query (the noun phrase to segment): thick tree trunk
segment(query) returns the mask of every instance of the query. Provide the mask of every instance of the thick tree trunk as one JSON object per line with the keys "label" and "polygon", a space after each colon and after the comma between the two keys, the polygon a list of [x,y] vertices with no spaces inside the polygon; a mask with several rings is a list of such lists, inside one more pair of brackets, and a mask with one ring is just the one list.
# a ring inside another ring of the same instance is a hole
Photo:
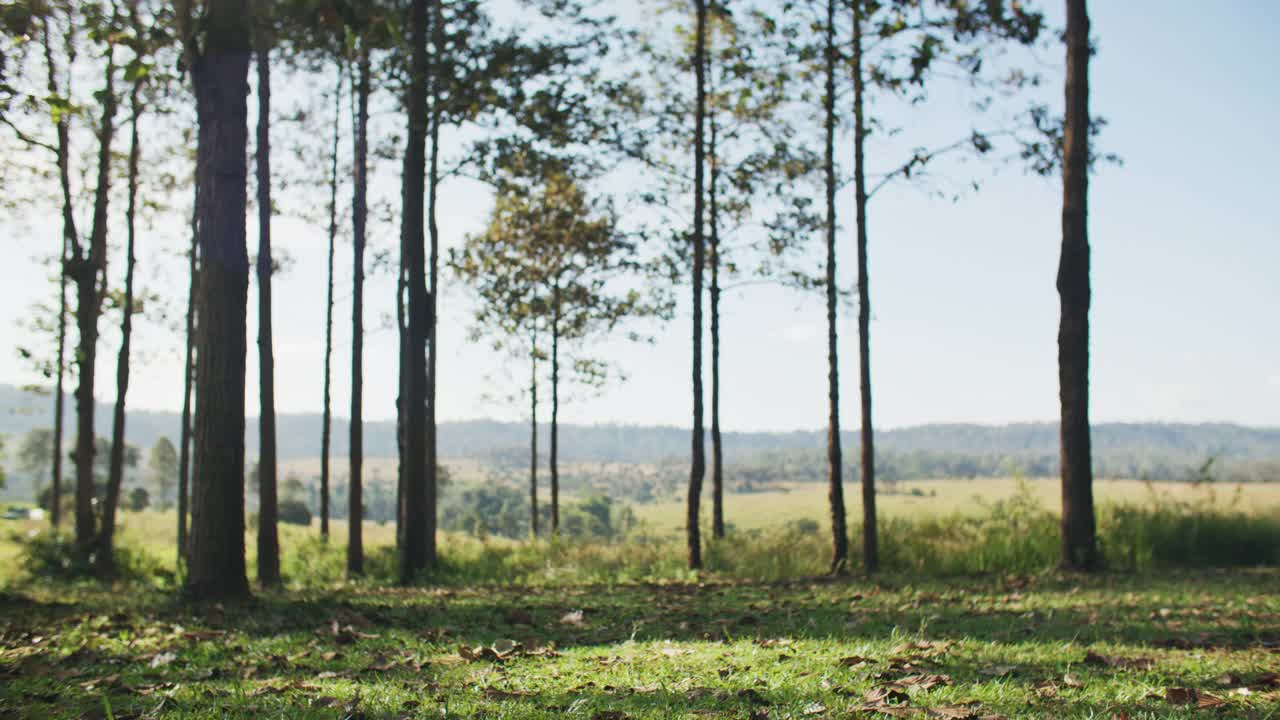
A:
{"label": "thick tree trunk", "polygon": [[198,285],[198,221],[199,173],[197,168],[193,184],[194,194],[191,222],[191,244],[189,254],[189,286],[186,316],[183,402],[181,416],[177,513],[178,517],[177,534],[177,568],[185,568],[187,564],[188,506],[191,461],[192,395],[195,370],[195,310]]}
{"label": "thick tree trunk", "polygon": [[1075,570],[1093,570],[1102,564],[1096,542],[1093,504],[1088,379],[1089,362],[1090,254],[1087,231],[1088,165],[1090,120],[1088,106],[1089,21],[1085,0],[1067,0],[1067,60],[1063,166],[1064,200],[1062,215],[1063,240],[1056,286],[1060,295],[1059,370],[1061,413],[1062,532],[1062,567]]}
{"label": "thick tree trunk", "polygon": [[[712,522],[713,537],[720,539],[725,537],[723,498],[723,458],[720,419],[720,303],[721,290],[719,280],[720,268],[720,252],[718,206],[718,130],[714,110],[709,117],[710,130],[709,157],[710,170],[709,203],[710,298],[711,370],[711,425],[713,504]],[[709,72],[709,81],[714,76]]]}
{"label": "thick tree trunk", "polygon": [[531,347],[531,378],[530,383],[531,405],[530,476],[530,534],[532,538],[537,538],[539,527],[537,482],[538,460],[538,422],[537,418],[538,402],[537,349],[537,333],[536,325],[532,332]]}
{"label": "thick tree trunk", "polygon": [[558,282],[553,288],[553,314],[551,330],[552,334],[551,373],[551,412],[549,461],[550,475],[551,536],[556,538],[559,534],[559,478],[558,455],[559,363],[559,350],[561,307],[561,295]]}
{"label": "thick tree trunk", "polygon": [[342,74],[343,64],[338,62],[338,77],[335,89],[335,110],[332,141],[331,160],[327,276],[325,343],[321,453],[320,502],[320,530],[322,540],[327,543],[330,535],[329,527],[331,430],[332,418],[331,391],[333,336],[334,276],[335,249],[337,232],[338,155],[340,135]]}
{"label": "thick tree trunk", "polygon": [[839,409],[838,314],[836,235],[836,221],[835,129],[836,125],[835,100],[836,52],[835,39],[836,1],[829,0],[827,6],[825,61],[826,82],[824,100],[825,155],[824,162],[826,212],[826,274],[825,279],[828,351],[828,395],[829,409],[827,446],[829,501],[833,547],[830,570],[832,574],[844,574],[848,564],[848,539],[843,484],[843,471]]}
{"label": "thick tree trunk", "polygon": [[432,568],[436,565],[437,549],[438,446],[437,441],[437,373],[439,350],[437,327],[439,288],[438,276],[440,235],[437,219],[439,176],[441,105],[441,79],[442,65],[437,55],[444,46],[444,24],[442,14],[442,0],[433,0],[430,23],[436,55],[432,56],[428,74],[430,94],[429,138],[430,146],[427,217],[430,247],[428,276],[429,288],[427,315],[427,335],[430,344],[426,370],[426,434],[425,438],[426,454],[425,507],[424,527],[425,539],[425,567]]}
{"label": "thick tree trunk", "polygon": [[98,133],[99,149],[93,218],[87,259],[82,253],[75,253],[72,275],[77,283],[77,309],[79,386],[77,390],[76,500],[75,542],[77,554],[87,561],[96,543],[96,518],[93,505],[94,491],[93,465],[95,452],[95,375],[98,327],[105,286],[107,257],[108,209],[110,190],[111,148],[114,136],[117,102],[114,89],[115,62],[113,53],[109,51],[102,100],[102,115]]}
{"label": "thick tree trunk", "polygon": [[244,540],[244,465],[246,322],[249,263],[245,236],[247,115],[250,15],[247,0],[223,0],[208,5],[203,20],[204,48],[192,59],[191,72],[197,100],[200,180],[198,239],[202,258],[201,279],[199,286],[196,397],[197,412],[194,436],[195,472],[192,491],[192,520],[186,594],[197,599],[248,594]]}
{"label": "thick tree trunk", "polygon": [[279,557],[277,445],[274,394],[274,365],[272,299],[272,281],[274,263],[271,239],[272,200],[271,196],[270,133],[271,94],[270,53],[272,42],[266,29],[261,29],[257,52],[258,99],[257,152],[257,172],[259,247],[256,270],[259,283],[259,332],[258,336],[260,397],[259,512],[257,543],[259,583],[266,587],[278,586],[281,582]]}
{"label": "thick tree trunk", "polygon": [[706,99],[705,84],[706,65],[705,56],[707,25],[707,13],[706,0],[695,0],[696,26],[694,61],[696,79],[694,224],[693,231],[693,288],[692,309],[693,313],[692,354],[693,426],[691,444],[692,458],[686,512],[688,564],[691,569],[702,569],[702,557],[700,525],[700,503],[705,470],[705,442],[703,420],[702,333],[703,313],[702,302],[705,253],[703,229],[705,144],[704,133]]}
{"label": "thick tree trunk", "polygon": [[363,484],[362,473],[363,449],[363,334],[364,255],[366,242],[367,201],[368,130],[370,81],[370,62],[367,42],[361,37],[357,67],[355,133],[354,145],[353,244],[352,385],[349,454],[348,530],[347,564],[348,576],[363,575]]}
{"label": "thick tree trunk", "polygon": [[406,100],[408,122],[403,179],[404,186],[401,242],[403,246],[408,297],[407,344],[403,360],[406,371],[402,401],[404,408],[404,541],[400,561],[400,582],[409,585],[429,563],[427,534],[426,368],[425,358],[429,305],[426,289],[424,246],[425,234],[424,202],[426,171],[426,144],[428,129],[426,106],[429,70],[427,48],[428,0],[413,0],[408,25],[409,45],[412,49],[411,71]]}
{"label": "thick tree trunk", "polygon": [[111,577],[115,573],[114,554],[114,536],[119,499],[123,480],[126,445],[126,402],[130,379],[130,359],[134,305],[134,294],[136,219],[140,151],[139,124],[141,109],[139,82],[135,81],[130,97],[131,121],[131,142],[127,168],[128,182],[127,204],[125,217],[127,234],[125,292],[122,311],[121,344],[118,355],[116,379],[117,395],[113,413],[113,427],[109,461],[108,484],[97,545],[94,555],[97,573],[103,577]]}
{"label": "thick tree trunk", "polygon": [[854,41],[853,45],[855,144],[855,202],[857,233],[857,265],[859,304],[859,354],[860,376],[861,442],[861,485],[863,509],[863,562],[867,573],[877,571],[879,562],[876,505],[869,332],[870,314],[870,299],[868,279],[867,238],[867,199],[864,148],[866,133],[864,112],[865,86],[862,54],[863,34],[862,0],[854,0]]}
{"label": "thick tree trunk", "polygon": [[[74,248],[78,248],[79,238],[75,220],[69,168],[70,141],[68,120],[65,113],[60,115],[56,124],[57,137],[56,156],[62,199],[63,236],[59,270],[60,296],[58,325],[57,376],[55,396],[51,490],[53,500],[51,506],[51,523],[54,528],[59,527],[61,519],[63,441],[64,429],[66,360],[65,353],[68,306],[67,291],[69,262]],[[55,63],[49,19],[45,16],[42,20],[42,35],[48,78],[48,89],[51,97],[61,97],[57,68]],[[66,92],[70,96],[70,80]]]}

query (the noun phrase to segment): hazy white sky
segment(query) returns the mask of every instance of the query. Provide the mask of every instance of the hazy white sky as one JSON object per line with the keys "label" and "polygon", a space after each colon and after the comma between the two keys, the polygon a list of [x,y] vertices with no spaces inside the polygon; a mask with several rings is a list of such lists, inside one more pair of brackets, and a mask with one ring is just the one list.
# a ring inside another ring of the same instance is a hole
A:
{"label": "hazy white sky", "polygon": [[[1110,120],[1102,145],[1124,156],[1124,168],[1105,167],[1092,183],[1090,226],[1094,265],[1092,408],[1094,420],[1229,421],[1280,426],[1280,338],[1275,319],[1280,303],[1280,136],[1280,94],[1273,75],[1280,64],[1280,5],[1266,0],[1235,0],[1207,5],[1189,0],[1099,0],[1090,4],[1100,51],[1093,65],[1093,108]],[[891,427],[936,421],[1004,422],[1053,419],[1057,412],[1055,275],[1060,234],[1060,184],[1007,168],[988,180],[981,193],[954,204],[908,187],[889,188],[874,200],[870,219],[873,371],[877,426]],[[816,428],[826,423],[825,316],[821,299],[765,286],[725,294],[723,329],[723,425],[728,430]],[[276,281],[277,406],[281,412],[319,411],[323,361],[325,235],[322,227],[280,217],[273,233],[296,261]],[[578,399],[562,408],[561,421],[689,424],[689,292],[681,291],[681,312],[650,347],[615,341],[596,350],[618,361],[630,379],[595,398]],[[441,300],[440,417],[525,419],[525,405],[504,400],[528,372],[467,338],[470,310],[466,289],[448,284]],[[38,215],[6,226],[0,278],[0,327],[5,327],[0,382],[25,383],[34,378],[12,348],[30,340],[23,323],[33,302],[54,292],[33,258],[57,246],[57,226]],[[153,322],[143,322],[138,339],[142,354],[129,399],[133,407],[176,410],[181,405],[181,340]],[[395,333],[372,330],[366,341],[365,416],[376,419],[393,417],[396,379]],[[154,245],[140,250],[146,282],[179,305],[185,301],[184,260],[174,253],[180,230],[171,222],[153,231]],[[481,226],[490,200],[484,189],[459,180],[443,190],[441,224],[447,247]],[[334,412],[345,417],[349,408],[350,244],[339,246]],[[845,427],[857,427],[856,314],[845,307],[840,322]],[[369,278],[366,323],[372,329],[393,306],[390,277]],[[109,400],[117,330],[115,314],[105,320],[100,398]],[[854,265],[851,197],[842,195],[841,276],[851,278]],[[256,323],[250,313],[249,408],[256,408]],[[394,225],[376,227],[374,242],[388,248],[396,236]],[[934,102],[926,112],[948,114],[946,102]],[[934,123],[933,117],[904,119],[906,125]],[[1054,22],[1062,10],[1050,2]]]}

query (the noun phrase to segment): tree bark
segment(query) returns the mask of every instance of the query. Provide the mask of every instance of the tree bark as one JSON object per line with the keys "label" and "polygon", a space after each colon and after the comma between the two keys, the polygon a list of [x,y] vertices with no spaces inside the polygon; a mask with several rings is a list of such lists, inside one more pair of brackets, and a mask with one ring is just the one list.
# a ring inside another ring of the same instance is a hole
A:
{"label": "tree bark", "polygon": [[428,565],[426,471],[426,368],[425,357],[429,304],[426,289],[424,246],[424,205],[428,119],[426,115],[427,88],[429,71],[427,49],[428,0],[412,0],[409,21],[409,45],[412,49],[411,71],[406,100],[408,123],[405,153],[402,234],[408,299],[407,344],[403,362],[406,370],[403,396],[405,441],[404,466],[404,546],[401,554],[400,583],[408,585]]}
{"label": "tree bark", "polygon": [[[710,294],[711,376],[711,425],[713,504],[712,521],[713,538],[721,539],[725,537],[723,498],[723,457],[720,421],[720,303],[721,290],[719,280],[720,268],[720,252],[718,206],[718,129],[714,110],[709,115],[710,134],[709,153],[710,176],[709,181],[709,214]],[[708,72],[709,85],[715,74]]]}
{"label": "tree bark", "polygon": [[222,0],[207,5],[203,20],[204,48],[192,51],[191,72],[196,96],[200,138],[199,157],[198,238],[202,261],[197,307],[198,317],[195,442],[189,569],[184,590],[189,598],[201,599],[248,594],[244,546],[244,465],[246,322],[249,263],[245,237],[247,116],[250,15],[247,0]]}
{"label": "tree bark", "polygon": [[[63,236],[59,270],[60,294],[60,310],[58,322],[57,378],[55,396],[52,471],[51,485],[53,500],[51,507],[51,523],[54,528],[59,527],[61,519],[63,433],[64,429],[66,360],[65,356],[68,303],[67,299],[68,269],[72,251],[78,244],[78,233],[75,222],[72,193],[70,185],[69,160],[70,145],[68,121],[65,114],[60,115],[56,125],[57,135],[56,163],[58,168],[62,202]],[[45,16],[41,21],[50,97],[61,97],[53,50],[49,19]],[[68,80],[67,95],[71,94]]]}
{"label": "tree bark", "polygon": [[331,391],[333,336],[334,273],[335,250],[337,231],[338,155],[340,135],[342,74],[343,63],[338,63],[338,77],[335,89],[335,110],[333,128],[331,159],[327,276],[326,315],[321,454],[320,501],[320,531],[322,540],[327,543],[330,535],[329,527],[331,430],[332,418]]}
{"label": "tree bark", "polygon": [[71,274],[77,284],[77,307],[79,386],[77,390],[76,491],[75,545],[77,554],[87,562],[96,542],[96,519],[93,506],[94,492],[93,462],[95,453],[95,373],[97,354],[98,327],[105,286],[107,259],[108,210],[110,192],[111,147],[114,136],[117,101],[114,88],[115,63],[113,51],[109,50],[102,101],[102,114],[98,133],[99,147],[95,197],[88,258],[81,252],[74,252]]}
{"label": "tree bark", "polygon": [[833,550],[830,573],[843,574],[848,566],[848,539],[843,484],[843,472],[839,404],[838,311],[836,236],[836,222],[835,128],[836,124],[835,100],[836,51],[835,38],[836,1],[828,0],[826,24],[824,118],[825,143],[824,168],[826,211],[826,274],[825,279],[828,351],[828,394],[829,408],[827,446],[828,474],[828,497],[830,510]]}
{"label": "tree bark", "polygon": [[425,515],[424,519],[425,551],[424,563],[427,568],[434,568],[437,556],[438,451],[437,436],[437,373],[439,349],[437,327],[439,288],[438,278],[440,234],[437,219],[440,145],[442,64],[439,58],[444,46],[444,23],[442,15],[442,0],[433,0],[430,20],[434,49],[428,74],[430,97],[429,137],[430,147],[427,219],[430,239],[428,306],[426,310],[427,334],[430,344],[426,370],[426,437]]}
{"label": "tree bark", "polygon": [[189,254],[189,288],[186,318],[183,403],[181,416],[177,513],[178,517],[177,538],[177,567],[185,568],[187,564],[188,504],[191,462],[192,396],[195,368],[195,312],[198,287],[198,219],[199,175],[197,158],[197,168],[193,184],[194,189],[193,207],[191,221],[191,244]]}
{"label": "tree bark", "polygon": [[1067,0],[1067,67],[1065,88],[1066,104],[1063,153],[1064,200],[1062,214],[1063,241],[1057,279],[1061,316],[1058,340],[1061,419],[1062,527],[1062,567],[1074,570],[1094,570],[1102,563],[1096,544],[1094,509],[1093,505],[1088,380],[1089,361],[1090,253],[1087,231],[1087,209],[1090,120],[1088,106],[1089,21],[1085,0]]}
{"label": "tree bark", "polygon": [[363,449],[363,334],[364,255],[366,242],[367,202],[368,131],[370,83],[370,62],[367,41],[361,37],[357,65],[355,134],[354,147],[355,160],[353,202],[353,295],[352,336],[352,383],[349,458],[348,529],[347,568],[349,576],[363,575],[363,486],[362,473]]}
{"label": "tree bark", "polygon": [[553,313],[551,329],[552,335],[551,374],[551,413],[549,462],[550,474],[551,536],[557,538],[559,534],[559,485],[558,450],[559,368],[559,350],[561,307],[561,295],[558,282],[553,287]]}
{"label": "tree bark", "polygon": [[538,460],[538,422],[537,418],[538,402],[537,349],[537,332],[536,324],[532,331],[531,348],[531,377],[530,384],[531,406],[530,475],[530,536],[537,539],[539,527],[537,482]]}
{"label": "tree bark", "polygon": [[855,142],[855,208],[856,212],[859,309],[859,354],[860,376],[861,442],[861,485],[863,509],[863,564],[868,573],[876,571],[879,563],[875,484],[874,442],[873,433],[869,330],[870,314],[870,298],[868,281],[867,234],[867,200],[864,147],[866,134],[864,110],[865,86],[863,71],[863,25],[862,0],[854,0],[854,39],[853,43]]}
{"label": "tree bark", "polygon": [[114,575],[114,535],[119,498],[123,479],[126,444],[126,401],[130,378],[130,360],[134,303],[134,279],[136,263],[136,204],[137,200],[140,152],[139,125],[141,111],[140,92],[140,81],[135,81],[130,97],[131,121],[131,141],[127,170],[128,194],[125,220],[127,236],[125,290],[121,331],[122,340],[118,355],[116,380],[117,396],[113,412],[113,430],[109,461],[108,484],[97,545],[94,555],[97,573],[104,578]]}
{"label": "tree bark", "polygon": [[703,284],[702,277],[705,261],[703,225],[704,206],[705,122],[706,94],[705,90],[707,13],[706,0],[695,0],[696,26],[694,61],[696,80],[695,139],[695,202],[693,236],[694,252],[692,273],[693,277],[692,387],[693,401],[692,459],[686,511],[686,524],[689,568],[697,570],[702,568],[702,556],[700,526],[700,502],[705,471],[705,443],[703,421],[702,334],[702,304]]}
{"label": "tree bark", "polygon": [[265,28],[260,28],[257,52],[258,102],[257,147],[257,172],[259,247],[256,270],[259,283],[259,332],[258,336],[260,396],[259,511],[257,542],[259,584],[273,588],[281,583],[279,554],[277,445],[274,394],[274,365],[272,299],[272,281],[274,263],[271,239],[272,200],[271,196],[270,133],[271,94],[270,53],[273,40]]}

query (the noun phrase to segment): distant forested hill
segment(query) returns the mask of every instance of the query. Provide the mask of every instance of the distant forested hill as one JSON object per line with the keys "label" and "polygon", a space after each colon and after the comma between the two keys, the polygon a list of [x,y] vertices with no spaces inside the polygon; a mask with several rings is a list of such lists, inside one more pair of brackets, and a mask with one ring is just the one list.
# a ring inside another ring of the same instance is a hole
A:
{"label": "distant forested hill", "polygon": [[[1059,442],[1056,423],[1021,423],[1009,425],[937,424],[882,431],[877,434],[878,449],[907,476],[980,475],[1016,470],[1030,474],[1055,473]],[[1280,461],[1280,428],[1252,428],[1229,424],[1113,423],[1094,425],[1094,449],[1104,475],[1166,478],[1184,473],[1213,455],[1226,462]],[[565,462],[608,462],[644,464],[685,457],[688,452],[688,429],[673,427],[645,427],[618,425],[563,425],[560,454]],[[516,465],[527,461],[528,426],[524,424],[479,420],[442,423],[439,432],[442,457],[476,459]],[[809,456],[825,447],[824,430],[724,434],[725,456],[738,463],[790,458],[807,464]],[[32,428],[51,426],[52,399],[11,386],[0,384],[0,434],[11,437],[10,451],[19,436]],[[310,458],[320,454],[320,415],[279,415],[278,421],[280,459]],[[147,448],[163,435],[176,440],[179,422],[177,413],[136,410],[128,414],[129,443]],[[394,422],[366,423],[365,451],[371,458],[396,455]],[[333,429],[333,454],[347,453],[347,422],[338,419]],[[250,455],[257,453],[257,423],[247,422],[246,444]],[[97,416],[100,434],[107,434],[110,420],[109,407],[101,404]],[[857,447],[856,432],[848,432],[844,439],[847,450]],[[68,397],[68,414],[74,410]]]}

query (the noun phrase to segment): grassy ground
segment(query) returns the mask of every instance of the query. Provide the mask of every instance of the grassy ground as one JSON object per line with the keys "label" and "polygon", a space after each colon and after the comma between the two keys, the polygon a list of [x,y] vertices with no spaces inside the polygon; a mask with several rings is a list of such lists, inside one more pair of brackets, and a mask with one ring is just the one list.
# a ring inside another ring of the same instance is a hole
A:
{"label": "grassy ground", "polygon": [[[899,483],[897,494],[877,496],[877,512],[883,517],[913,517],[963,513],[985,513],[993,503],[1014,497],[1019,491],[1019,480],[1007,478],[979,478],[971,480],[914,481]],[[1236,504],[1239,508],[1255,512],[1280,510],[1280,483],[1232,485],[1194,486],[1188,483],[1147,483],[1131,480],[1101,480],[1095,483],[1095,498],[1100,504],[1149,503],[1155,495],[1177,500],[1222,505]],[[791,521],[809,519],[826,522],[827,486],[817,483],[796,483],[778,491],[727,495],[725,499],[726,521],[742,529],[775,527]],[[667,502],[634,506],[637,516],[657,532],[668,532],[684,527],[684,502]],[[1026,481],[1025,486],[1044,507],[1055,512],[1060,508],[1060,484],[1056,478]],[[862,511],[856,487],[846,487],[847,511],[853,516]],[[919,497],[910,493],[917,489],[922,493]]]}
{"label": "grassy ground", "polygon": [[1280,575],[1272,570],[1084,578],[1050,575],[960,580],[944,583],[891,576],[867,580],[778,584],[669,584],[404,590],[358,585],[313,592],[260,595],[248,605],[181,606],[168,594],[103,590],[92,586],[28,585],[0,596],[0,717],[345,718],[687,718],[1008,717],[1081,718],[1280,717]]}

